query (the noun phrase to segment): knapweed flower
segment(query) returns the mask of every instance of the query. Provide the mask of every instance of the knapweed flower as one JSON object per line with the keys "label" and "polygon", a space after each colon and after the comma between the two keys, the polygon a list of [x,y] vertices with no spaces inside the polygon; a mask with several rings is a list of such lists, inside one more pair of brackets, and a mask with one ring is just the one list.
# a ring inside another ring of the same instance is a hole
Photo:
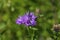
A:
{"label": "knapweed flower", "polygon": [[28,26],[32,26],[36,25],[36,20],[35,22],[36,17],[33,12],[29,12],[31,13],[26,13],[25,15],[21,16],[18,17],[16,21],[17,24],[24,24]]}

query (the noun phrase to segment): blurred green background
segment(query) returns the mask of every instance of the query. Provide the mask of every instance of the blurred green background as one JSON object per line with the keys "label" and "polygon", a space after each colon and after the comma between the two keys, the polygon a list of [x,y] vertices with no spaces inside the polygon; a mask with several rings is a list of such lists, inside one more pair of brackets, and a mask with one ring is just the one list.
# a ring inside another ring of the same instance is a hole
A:
{"label": "blurred green background", "polygon": [[[55,40],[56,36],[55,32],[52,30],[51,30],[54,24],[59,24],[60,22],[60,0],[0,0],[0,40],[31,40],[31,36],[33,31],[29,29],[29,32],[28,31],[26,27],[24,26],[26,25],[17,25],[16,23],[16,19],[17,19],[19,15],[24,15],[27,11],[31,11],[35,13],[36,16],[38,16],[37,21],[37,22],[36,26],[32,27],[34,31],[34,33],[33,40]],[[57,40],[60,40],[60,36],[59,37],[58,35]],[[57,33],[60,35],[60,32]],[[37,11],[38,11],[38,12],[37,13]],[[37,29],[37,30],[36,31],[36,29]],[[30,35],[29,33],[30,32]]]}

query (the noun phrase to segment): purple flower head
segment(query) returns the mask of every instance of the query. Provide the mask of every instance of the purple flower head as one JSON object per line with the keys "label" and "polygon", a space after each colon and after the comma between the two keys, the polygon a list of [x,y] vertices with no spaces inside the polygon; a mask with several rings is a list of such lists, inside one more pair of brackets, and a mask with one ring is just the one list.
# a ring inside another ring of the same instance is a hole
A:
{"label": "purple flower head", "polygon": [[22,24],[22,20],[23,22],[22,17],[23,16],[19,16],[19,18],[17,18],[16,23],[18,24]]}
{"label": "purple flower head", "polygon": [[26,15],[20,16],[19,17],[16,21],[17,24],[25,24],[27,26],[31,26],[29,25],[33,26],[36,25],[36,20],[35,22],[36,17],[33,12],[28,13],[24,14]]}
{"label": "purple flower head", "polygon": [[26,15],[31,18],[33,19],[37,18],[36,17],[33,12],[29,12],[31,13],[27,13]]}

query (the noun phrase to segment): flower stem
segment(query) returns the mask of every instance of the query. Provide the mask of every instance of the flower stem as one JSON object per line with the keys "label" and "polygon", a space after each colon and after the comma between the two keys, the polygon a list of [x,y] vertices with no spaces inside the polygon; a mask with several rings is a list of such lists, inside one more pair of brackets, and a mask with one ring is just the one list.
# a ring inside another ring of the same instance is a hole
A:
{"label": "flower stem", "polygon": [[56,36],[55,40],[58,40],[58,32],[56,32]]}
{"label": "flower stem", "polygon": [[34,29],[33,32],[31,36],[31,40],[34,40]]}

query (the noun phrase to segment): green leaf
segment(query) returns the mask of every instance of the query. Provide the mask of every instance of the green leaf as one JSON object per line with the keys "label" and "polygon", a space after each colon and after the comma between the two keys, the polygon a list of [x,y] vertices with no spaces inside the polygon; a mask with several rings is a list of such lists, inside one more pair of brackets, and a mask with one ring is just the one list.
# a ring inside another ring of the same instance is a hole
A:
{"label": "green leaf", "polygon": [[29,28],[33,30],[39,30],[37,28],[31,27]]}
{"label": "green leaf", "polygon": [[6,25],[4,23],[0,23],[0,30],[5,28]]}

